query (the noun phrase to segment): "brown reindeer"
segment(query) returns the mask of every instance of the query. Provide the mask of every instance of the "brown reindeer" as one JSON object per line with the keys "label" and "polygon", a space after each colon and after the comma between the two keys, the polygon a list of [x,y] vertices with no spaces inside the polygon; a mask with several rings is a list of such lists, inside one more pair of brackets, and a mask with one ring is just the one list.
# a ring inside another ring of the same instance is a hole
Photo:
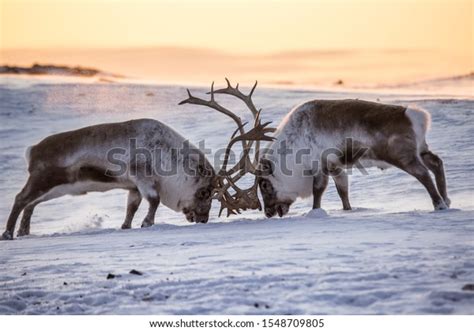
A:
{"label": "brown reindeer", "polygon": [[[155,214],[160,202],[175,211],[183,212],[189,222],[204,223],[208,221],[215,172],[205,157],[196,147],[189,145],[188,149],[194,153],[180,154],[186,139],[163,123],[150,119],[141,119],[124,122],[96,125],[50,136],[28,149],[27,154],[29,177],[25,186],[16,197],[3,234],[2,239],[12,239],[17,219],[23,210],[23,214],[18,236],[28,235],[30,231],[30,222],[33,211],[39,203],[67,195],[79,195],[94,191],[102,192],[114,189],[123,189],[128,190],[127,212],[122,228],[127,229],[131,227],[132,220],[143,198],[149,202],[148,212],[142,224],[143,228],[154,224]],[[175,172],[163,174],[163,169],[174,169]],[[115,168],[121,166],[122,172],[115,172]],[[109,153],[116,150],[117,158]]]}
{"label": "brown reindeer", "polygon": [[[297,197],[306,197],[313,194],[313,208],[320,208],[322,196],[328,184],[328,177],[332,177],[343,204],[343,209],[352,209],[349,200],[347,175],[344,169],[355,165],[365,167],[376,166],[383,169],[392,166],[399,168],[416,178],[427,189],[436,210],[449,208],[450,202],[447,193],[446,182],[442,160],[429,150],[425,137],[430,124],[430,117],[428,113],[420,109],[356,100],[314,100],[295,107],[284,119],[276,131],[275,141],[271,143],[261,161],[262,172],[259,180],[259,184],[263,199],[266,217],[271,217],[277,214],[281,217],[286,214]],[[298,150],[306,150],[304,159],[297,158]],[[291,170],[291,174],[285,173],[282,161]],[[436,187],[432,180],[429,171],[435,175]],[[286,149],[278,149],[283,143]]]}

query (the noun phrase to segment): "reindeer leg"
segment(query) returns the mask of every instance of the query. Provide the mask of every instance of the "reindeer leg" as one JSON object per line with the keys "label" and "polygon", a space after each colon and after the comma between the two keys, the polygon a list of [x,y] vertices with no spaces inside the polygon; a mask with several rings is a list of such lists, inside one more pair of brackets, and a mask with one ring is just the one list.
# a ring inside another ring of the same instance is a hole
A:
{"label": "reindeer leg", "polygon": [[19,215],[27,203],[25,201],[27,197],[25,194],[21,194],[21,191],[16,197],[16,198],[8,219],[5,232],[2,235],[2,240],[9,240],[13,239],[13,234],[15,227],[17,219]]}
{"label": "reindeer leg", "polygon": [[142,223],[141,227],[148,227],[153,225],[157,208],[158,208],[160,202],[160,198],[158,194],[157,195],[153,197],[151,196],[145,197],[149,203],[149,207],[148,212],[145,218]]}
{"label": "reindeer leg", "polygon": [[17,235],[18,237],[25,236],[30,234],[30,226],[31,218],[35,208],[40,202],[38,201],[39,202],[34,202],[29,204],[24,208],[19,230],[18,229]]}
{"label": "reindeer leg", "polygon": [[335,173],[334,174],[330,173],[335,183],[338,194],[341,199],[343,206],[343,210],[350,210],[352,209],[349,201],[349,183],[347,173],[342,169],[338,169],[340,170]]}
{"label": "reindeer leg", "polygon": [[3,234],[1,239],[13,239],[13,234],[18,217],[22,210],[34,203],[31,209],[26,210],[25,221],[24,225],[29,227],[30,218],[36,204],[44,201],[54,199],[64,194],[61,192],[56,192],[52,194],[47,194],[56,186],[67,183],[68,179],[66,171],[62,168],[53,168],[47,170],[31,172],[27,182],[24,187],[16,197],[8,219],[5,232]]}
{"label": "reindeer leg", "polygon": [[137,211],[142,200],[142,197],[139,191],[135,189],[129,191],[127,202],[127,209],[126,216],[121,228],[124,229],[130,229],[133,218],[136,212]]}
{"label": "reindeer leg", "polygon": [[425,187],[431,197],[434,208],[437,210],[447,209],[448,207],[444,200],[440,195],[435,186],[427,168],[421,161],[418,157],[414,157],[410,162],[402,164],[400,168],[413,176],[419,180],[421,184]]}
{"label": "reindeer leg", "polygon": [[327,187],[328,183],[328,176],[322,172],[319,173],[313,177],[313,209],[321,208],[321,202],[323,194],[325,191]]}
{"label": "reindeer leg", "polygon": [[440,194],[448,207],[449,207],[451,202],[447,194],[446,181],[444,169],[443,162],[437,155],[428,150],[427,152],[422,152],[420,156],[421,156],[424,163],[428,168],[434,174],[436,182],[437,188]]}
{"label": "reindeer leg", "polygon": [[15,227],[18,217],[23,209],[46,192],[48,188],[47,183],[39,174],[30,174],[26,184],[22,190],[17,195],[15,198],[14,204],[10,213],[7,223],[5,232],[2,235],[2,239],[13,239],[13,235]]}
{"label": "reindeer leg", "polygon": [[137,184],[137,187],[142,197],[144,197],[148,201],[149,205],[148,212],[143,221],[141,227],[148,227],[154,224],[154,222],[156,211],[160,203],[159,188],[158,183],[151,182],[149,178],[148,178]]}

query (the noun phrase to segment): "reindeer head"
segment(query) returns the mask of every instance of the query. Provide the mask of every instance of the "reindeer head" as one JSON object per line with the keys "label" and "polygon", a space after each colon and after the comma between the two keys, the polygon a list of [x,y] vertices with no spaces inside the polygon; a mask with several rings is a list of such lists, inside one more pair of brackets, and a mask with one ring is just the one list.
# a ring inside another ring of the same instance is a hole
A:
{"label": "reindeer head", "polygon": [[[212,199],[213,184],[215,179],[215,174],[214,170],[203,154],[198,154],[198,159],[194,160],[190,160],[190,166],[192,174],[188,179],[190,183],[188,187],[193,187],[188,193],[189,193],[188,199],[180,200],[180,206],[188,222],[203,223],[207,223],[211,207]],[[182,194],[183,198],[187,194]]]}
{"label": "reindeer head", "polygon": [[[222,89],[214,90],[214,83],[211,84],[210,100],[205,100],[195,97],[188,91],[188,98],[178,104],[190,104],[206,106],[216,110],[231,118],[236,123],[237,128],[231,136],[230,140],[226,148],[222,167],[217,173],[213,187],[212,198],[218,200],[221,204],[219,215],[220,216],[223,210],[227,208],[227,216],[234,214],[240,214],[242,210],[253,209],[257,209],[261,210],[261,206],[257,192],[258,183],[257,174],[257,168],[260,151],[260,141],[271,141],[274,139],[266,134],[276,130],[268,126],[270,122],[261,124],[260,117],[261,109],[257,110],[251,99],[257,85],[256,81],[248,95],[243,94],[239,89],[239,85],[232,87],[228,79],[226,77],[227,87]],[[215,100],[215,94],[224,94],[233,96],[243,101],[251,112],[254,119],[253,127],[249,130],[245,131],[245,123],[234,113],[220,105]],[[242,156],[238,162],[228,170],[229,154],[234,144],[239,143],[242,145]],[[241,188],[237,186],[237,182],[243,178],[247,173],[255,176],[252,186],[248,188]],[[253,147],[253,157],[250,155]]]}
{"label": "reindeer head", "polygon": [[274,217],[277,213],[279,217],[281,217],[288,213],[290,206],[295,200],[294,196],[282,194],[285,190],[284,189],[285,183],[278,182],[274,174],[274,166],[270,160],[262,157],[259,164],[259,170],[258,183],[264,204],[264,212],[267,217]]}

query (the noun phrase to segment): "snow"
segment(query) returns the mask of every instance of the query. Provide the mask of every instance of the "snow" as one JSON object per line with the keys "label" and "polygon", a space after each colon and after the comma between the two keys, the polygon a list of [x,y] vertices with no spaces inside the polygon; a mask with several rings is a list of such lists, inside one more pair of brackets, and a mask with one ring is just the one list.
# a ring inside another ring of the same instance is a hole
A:
{"label": "snow", "polygon": [[[474,283],[474,222],[473,176],[474,100],[472,85],[462,93],[438,95],[432,90],[312,90],[257,88],[254,99],[257,106],[263,107],[263,119],[278,123],[293,105],[312,99],[354,98],[414,106],[425,109],[432,115],[432,128],[428,135],[429,147],[442,157],[445,163],[452,210],[433,213],[429,195],[416,180],[396,169],[370,170],[368,177],[356,171],[350,176],[353,211],[343,211],[332,182],[323,199],[323,209],[311,210],[312,199],[298,201],[284,218],[265,219],[260,212],[247,212],[238,217],[217,219],[218,205],[214,206],[209,224],[189,225],[182,215],[163,207],[159,207],[155,227],[139,229],[147,204],[142,205],[130,230],[119,230],[125,213],[126,192],[118,191],[57,199],[40,205],[33,216],[30,236],[0,243],[0,314],[470,314],[474,314],[474,291],[462,290],[465,285]],[[225,147],[226,140],[233,130],[232,122],[220,114],[204,108],[177,105],[186,95],[185,87],[120,83],[107,84],[94,81],[20,78],[0,78],[0,192],[3,198],[0,204],[0,221],[5,222],[15,195],[25,182],[27,174],[24,157],[26,148],[50,134],[91,124],[145,117],[160,119],[196,143],[205,138],[206,146],[214,150]],[[239,104],[230,99],[223,99],[229,107],[243,110],[240,115],[251,118]],[[208,89],[194,87],[197,95]],[[144,275],[129,274],[133,268]]]}
{"label": "snow", "polygon": [[313,209],[308,212],[305,216],[308,218],[323,218],[328,217],[328,214],[324,209],[320,208],[316,208],[318,209]]}

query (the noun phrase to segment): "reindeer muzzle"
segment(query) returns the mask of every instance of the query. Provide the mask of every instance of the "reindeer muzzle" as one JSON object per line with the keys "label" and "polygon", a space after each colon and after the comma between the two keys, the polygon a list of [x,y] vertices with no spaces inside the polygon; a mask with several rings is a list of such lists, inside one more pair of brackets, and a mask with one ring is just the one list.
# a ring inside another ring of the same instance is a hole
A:
{"label": "reindeer muzzle", "polygon": [[270,218],[278,214],[279,217],[283,217],[285,215],[289,212],[290,205],[285,203],[279,203],[271,207],[266,207],[264,211],[267,218]]}
{"label": "reindeer muzzle", "polygon": [[188,222],[195,223],[207,223],[209,219],[209,215],[200,215],[193,211],[190,211],[185,213],[186,218]]}
{"label": "reindeer muzzle", "polygon": [[287,204],[279,204],[276,206],[276,210],[279,216],[280,217],[281,217],[287,214],[289,210],[289,205]]}

